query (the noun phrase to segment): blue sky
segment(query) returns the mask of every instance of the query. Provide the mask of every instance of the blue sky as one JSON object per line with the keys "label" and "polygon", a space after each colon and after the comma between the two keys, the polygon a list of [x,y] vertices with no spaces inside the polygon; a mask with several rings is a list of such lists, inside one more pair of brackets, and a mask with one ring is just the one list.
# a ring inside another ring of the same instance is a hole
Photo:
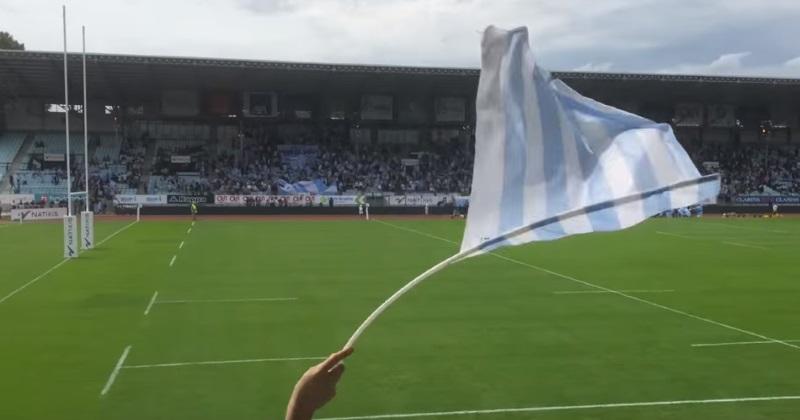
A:
{"label": "blue sky", "polygon": [[[800,0],[369,0],[67,0],[70,48],[79,51],[80,24],[87,25],[89,51],[95,52],[328,62],[478,67],[480,31],[491,23],[503,27],[528,26],[539,62],[551,70],[577,70],[800,77]],[[3,0],[0,4],[0,30],[9,31],[31,50],[56,50],[61,49],[60,0]]]}

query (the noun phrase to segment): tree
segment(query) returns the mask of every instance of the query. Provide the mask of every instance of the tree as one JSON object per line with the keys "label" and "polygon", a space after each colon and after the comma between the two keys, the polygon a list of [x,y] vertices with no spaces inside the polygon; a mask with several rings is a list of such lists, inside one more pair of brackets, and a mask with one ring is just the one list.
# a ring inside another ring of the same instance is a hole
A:
{"label": "tree", "polygon": [[7,32],[0,31],[0,49],[15,50],[25,50],[24,45],[16,40]]}

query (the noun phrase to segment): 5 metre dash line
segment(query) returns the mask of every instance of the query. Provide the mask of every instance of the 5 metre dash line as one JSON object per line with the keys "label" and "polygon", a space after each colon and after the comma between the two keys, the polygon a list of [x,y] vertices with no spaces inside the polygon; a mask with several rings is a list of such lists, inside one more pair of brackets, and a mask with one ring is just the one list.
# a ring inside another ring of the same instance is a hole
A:
{"label": "5 metre dash line", "polygon": [[111,388],[119,372],[122,368],[125,361],[130,351],[132,346],[128,345],[124,350],[117,362],[100,394],[101,397],[107,394]]}
{"label": "5 metre dash line", "polygon": [[[494,252],[488,254],[504,260],[542,272],[550,274],[589,287],[593,289],[605,291],[619,296],[690,318],[707,323],[738,332],[746,335],[773,342],[798,350],[800,350],[800,346],[727,324],[670,307],[648,300],[629,294],[592,283],[564,274],[531,264],[526,263]],[[383,221],[374,219],[377,222],[398,229],[418,234],[440,240],[458,246],[456,242],[443,238]]]}
{"label": "5 metre dash line", "polygon": [[144,316],[147,316],[155,303],[158,295],[158,291],[155,291],[149,303],[144,312]]}

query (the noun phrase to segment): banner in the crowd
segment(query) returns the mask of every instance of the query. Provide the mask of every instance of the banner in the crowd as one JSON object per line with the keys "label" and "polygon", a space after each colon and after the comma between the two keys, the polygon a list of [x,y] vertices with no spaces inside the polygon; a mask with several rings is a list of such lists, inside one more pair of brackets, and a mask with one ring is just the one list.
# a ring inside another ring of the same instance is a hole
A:
{"label": "banner in the crowd", "polygon": [[15,205],[23,203],[28,203],[33,202],[35,198],[33,194],[0,194],[0,205]]}
{"label": "banner in the crowd", "polygon": [[171,155],[170,159],[171,163],[180,164],[186,164],[191,163],[191,156],[187,155]]}
{"label": "banner in the crowd", "polygon": [[39,220],[60,219],[68,214],[67,208],[42,208],[38,209],[11,209],[11,221],[28,221]]}
{"label": "banner in the crowd", "polygon": [[754,205],[759,204],[798,205],[800,205],[800,196],[767,196],[745,195],[741,195],[733,197],[733,202],[737,204]]}
{"label": "banner in the crowd", "polygon": [[167,195],[126,195],[122,194],[120,195],[115,195],[113,200],[115,205],[132,205],[136,204],[147,205],[160,205],[167,204]]}
{"label": "banner in the crowd", "polygon": [[337,193],[338,189],[336,185],[327,185],[324,180],[318,179],[311,181],[302,181],[291,183],[281,179],[278,179],[278,186],[281,194],[306,194],[329,195],[333,195]]}
{"label": "banner in the crowd", "polygon": [[65,160],[65,154],[59,153],[43,153],[43,158],[45,162],[64,162]]}
{"label": "banner in the crowd", "polygon": [[210,200],[208,195],[202,195],[180,194],[169,194],[166,196],[167,200],[167,204],[185,204],[196,203],[203,204],[212,202],[214,200]]}
{"label": "banner in the crowd", "polygon": [[419,207],[427,205],[430,206],[449,205],[453,203],[451,194],[434,194],[410,194],[385,196],[384,201],[387,206],[400,207]]}

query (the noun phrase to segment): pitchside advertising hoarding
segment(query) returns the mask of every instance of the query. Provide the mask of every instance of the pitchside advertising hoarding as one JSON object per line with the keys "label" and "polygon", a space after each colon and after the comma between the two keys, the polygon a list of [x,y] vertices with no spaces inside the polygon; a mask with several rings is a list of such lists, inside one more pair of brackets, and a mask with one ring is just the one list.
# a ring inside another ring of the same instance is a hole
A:
{"label": "pitchside advertising hoarding", "polygon": [[186,204],[195,203],[202,204],[213,203],[213,196],[205,195],[195,195],[173,194],[166,195],[166,200],[167,204]]}
{"label": "pitchside advertising hoarding", "polygon": [[765,205],[769,204],[788,205],[800,205],[800,196],[765,196],[743,195],[733,197],[733,203],[745,205],[757,205],[761,204]]}
{"label": "pitchside advertising hoarding", "polygon": [[67,215],[67,208],[44,208],[40,209],[11,209],[11,221],[22,221],[47,220],[60,219]]}
{"label": "pitchside advertising hoarding", "polygon": [[145,205],[160,205],[167,204],[167,195],[115,195],[114,198],[114,205],[134,205],[138,204]]}

